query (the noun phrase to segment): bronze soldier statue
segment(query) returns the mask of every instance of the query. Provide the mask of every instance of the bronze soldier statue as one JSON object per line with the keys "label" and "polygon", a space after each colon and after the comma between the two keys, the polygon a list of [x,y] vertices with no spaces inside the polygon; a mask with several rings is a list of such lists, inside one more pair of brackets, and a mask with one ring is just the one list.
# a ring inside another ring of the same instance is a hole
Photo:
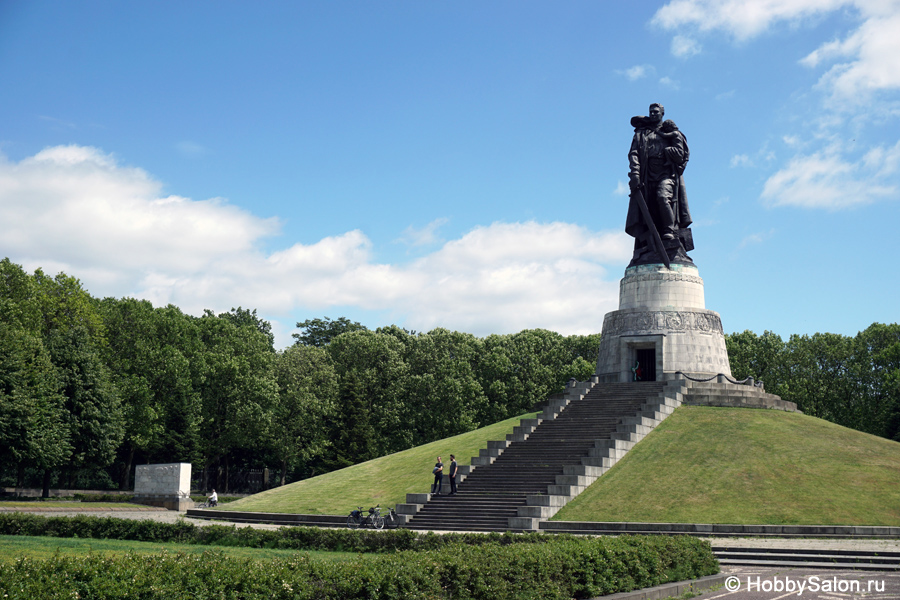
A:
{"label": "bronze soldier statue", "polygon": [[631,192],[625,231],[635,238],[634,255],[629,266],[662,263],[669,267],[671,263],[693,264],[686,252],[694,248],[690,229],[691,219],[682,175],[690,156],[685,136],[671,120],[663,121],[664,107],[656,102],[649,106],[649,116],[635,116],[630,122],[634,128],[634,135],[629,154],[629,181]]}

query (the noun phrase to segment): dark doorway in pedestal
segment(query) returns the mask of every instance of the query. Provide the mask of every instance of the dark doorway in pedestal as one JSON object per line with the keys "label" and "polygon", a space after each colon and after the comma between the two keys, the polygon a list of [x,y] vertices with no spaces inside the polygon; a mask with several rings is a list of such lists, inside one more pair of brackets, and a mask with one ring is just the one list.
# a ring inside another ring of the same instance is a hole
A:
{"label": "dark doorway in pedestal", "polygon": [[636,349],[636,361],[639,365],[638,369],[635,373],[637,381],[656,381],[656,357],[654,348],[647,348],[645,349]]}

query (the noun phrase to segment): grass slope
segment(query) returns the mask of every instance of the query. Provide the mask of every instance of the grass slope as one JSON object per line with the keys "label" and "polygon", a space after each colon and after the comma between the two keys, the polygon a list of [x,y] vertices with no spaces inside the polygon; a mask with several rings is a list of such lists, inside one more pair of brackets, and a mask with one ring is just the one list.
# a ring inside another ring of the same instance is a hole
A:
{"label": "grass slope", "polygon": [[477,456],[479,449],[486,448],[488,440],[503,440],[523,418],[535,417],[536,412],[513,418],[470,432],[400,452],[319,476],[270,490],[221,506],[222,510],[237,511],[336,515],[347,514],[358,506],[369,507],[379,503],[383,507],[405,502],[407,493],[423,493],[429,491],[433,478],[431,471],[438,455],[442,457],[446,470],[449,466],[451,452],[455,454],[459,465],[469,465],[472,456]]}
{"label": "grass slope", "polygon": [[552,520],[765,524],[831,524],[900,526],[900,444],[804,415],[771,410],[695,407],[684,406],[678,409],[599,480],[560,511]]}

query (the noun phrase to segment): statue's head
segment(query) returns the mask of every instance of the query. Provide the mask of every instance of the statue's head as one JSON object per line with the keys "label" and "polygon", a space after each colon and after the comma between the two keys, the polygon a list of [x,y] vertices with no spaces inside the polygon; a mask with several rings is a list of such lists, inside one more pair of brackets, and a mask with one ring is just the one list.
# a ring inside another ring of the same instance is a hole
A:
{"label": "statue's head", "polygon": [[649,108],[649,116],[651,121],[655,123],[661,122],[665,112],[664,108],[661,104],[657,103],[652,103]]}

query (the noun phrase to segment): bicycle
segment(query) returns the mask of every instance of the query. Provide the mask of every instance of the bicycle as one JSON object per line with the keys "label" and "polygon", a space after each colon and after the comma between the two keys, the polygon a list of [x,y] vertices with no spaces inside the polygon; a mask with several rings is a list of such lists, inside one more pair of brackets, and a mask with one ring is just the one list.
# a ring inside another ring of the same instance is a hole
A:
{"label": "bicycle", "polygon": [[373,507],[369,509],[368,514],[363,513],[363,507],[359,506],[357,510],[352,510],[347,519],[347,526],[352,529],[363,527],[371,526],[376,529],[383,529],[386,520],[380,514],[380,506]]}
{"label": "bicycle", "polygon": [[400,526],[402,521],[393,508],[387,508],[388,514],[384,518],[385,526],[389,529],[394,529]]}

